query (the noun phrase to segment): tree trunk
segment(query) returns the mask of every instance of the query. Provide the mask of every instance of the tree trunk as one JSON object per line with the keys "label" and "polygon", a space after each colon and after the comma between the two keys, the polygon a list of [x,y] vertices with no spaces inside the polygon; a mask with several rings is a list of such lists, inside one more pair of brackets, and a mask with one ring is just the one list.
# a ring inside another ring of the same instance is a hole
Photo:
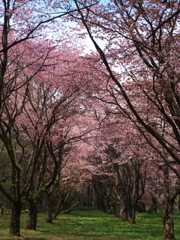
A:
{"label": "tree trunk", "polygon": [[164,233],[163,240],[172,240],[176,239],[174,237],[174,226],[173,217],[170,215],[166,215],[165,214],[163,223],[164,227]]}
{"label": "tree trunk", "polygon": [[46,223],[53,223],[52,218],[53,220],[52,215],[52,207],[47,207],[46,210]]}
{"label": "tree trunk", "polygon": [[51,195],[49,194],[47,194],[47,198],[45,199],[47,199],[46,204],[46,222],[48,223],[52,223],[53,222],[52,219],[53,219],[52,216],[52,205],[53,205],[51,201]]}
{"label": "tree trunk", "polygon": [[58,208],[55,213],[53,217],[54,220],[56,220],[56,219],[59,214],[61,210],[60,211],[61,207],[59,204]]}
{"label": "tree trunk", "polygon": [[28,213],[28,218],[26,226],[27,231],[28,230],[36,230],[37,224],[37,207],[33,200],[33,199],[29,200],[28,199],[29,204]]}
{"label": "tree trunk", "polygon": [[163,240],[175,240],[174,233],[174,228],[173,213],[173,209],[174,199],[176,198],[169,199],[168,197],[168,200],[166,204],[165,214],[164,217],[163,221],[164,233]]}
{"label": "tree trunk", "polygon": [[18,236],[19,238],[20,234],[20,224],[21,208],[21,203],[16,203],[12,205],[12,209],[10,221],[10,230],[9,235],[12,236]]}
{"label": "tree trunk", "polygon": [[1,208],[1,214],[3,217],[5,208],[3,205]]}
{"label": "tree trunk", "polygon": [[119,217],[122,219],[120,220],[127,221],[127,210],[125,206],[121,206],[120,208]]}
{"label": "tree trunk", "polygon": [[153,214],[157,214],[157,201],[155,197],[151,194],[151,201],[152,201],[149,211],[149,213]]}
{"label": "tree trunk", "polygon": [[130,213],[129,211],[129,222],[135,224],[136,220],[135,206],[132,206],[130,210],[129,208]]}

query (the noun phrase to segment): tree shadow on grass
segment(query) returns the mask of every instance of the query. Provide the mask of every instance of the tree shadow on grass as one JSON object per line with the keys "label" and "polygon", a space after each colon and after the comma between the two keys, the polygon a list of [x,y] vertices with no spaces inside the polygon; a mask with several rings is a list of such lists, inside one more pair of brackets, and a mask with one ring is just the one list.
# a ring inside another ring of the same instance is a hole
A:
{"label": "tree shadow on grass", "polygon": [[[23,240],[35,240],[35,238],[31,238],[27,237],[29,238],[23,238]],[[47,240],[47,238],[39,238],[36,240]]]}
{"label": "tree shadow on grass", "polygon": [[48,239],[43,237],[42,239],[42,237],[38,238],[30,237],[22,237],[14,238],[16,237],[13,237],[9,238],[3,238],[5,239],[0,238],[2,240],[46,240]]}

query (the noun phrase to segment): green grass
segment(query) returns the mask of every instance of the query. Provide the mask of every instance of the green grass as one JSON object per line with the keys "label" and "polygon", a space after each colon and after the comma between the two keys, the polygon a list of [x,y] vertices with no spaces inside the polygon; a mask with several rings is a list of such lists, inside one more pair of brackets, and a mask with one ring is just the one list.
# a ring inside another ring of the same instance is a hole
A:
{"label": "green grass", "polygon": [[[162,215],[152,215],[144,213],[137,214],[137,224],[131,224],[120,220],[112,215],[106,214],[97,210],[73,210],[72,213],[59,216],[54,222],[53,224],[49,224],[45,223],[45,214],[39,214],[38,219],[37,231],[30,231],[24,230],[27,218],[26,214],[22,214],[21,225],[21,237],[17,238],[17,237],[8,238],[9,228],[9,216],[0,216],[0,240],[14,239],[31,240],[91,240],[95,239],[100,240],[154,240],[159,240],[163,237],[162,220]],[[177,214],[175,217],[175,232],[176,240],[180,240],[180,215]]]}

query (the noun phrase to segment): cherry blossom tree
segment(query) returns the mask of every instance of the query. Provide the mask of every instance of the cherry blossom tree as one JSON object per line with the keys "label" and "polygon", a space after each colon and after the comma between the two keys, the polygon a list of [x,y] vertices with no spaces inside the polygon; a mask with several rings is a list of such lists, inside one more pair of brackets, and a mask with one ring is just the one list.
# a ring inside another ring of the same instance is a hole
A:
{"label": "cherry blossom tree", "polygon": [[[36,213],[33,212],[35,208],[34,203],[37,202],[43,192],[51,186],[55,180],[60,168],[64,143],[68,144],[64,139],[70,131],[70,118],[75,114],[80,114],[80,104],[81,98],[79,98],[79,105],[75,100],[80,94],[80,81],[81,77],[80,72],[75,69],[82,62],[81,58],[77,63],[76,59],[78,55],[74,52],[74,56],[70,58],[70,52],[68,48],[63,47],[63,51],[59,52],[45,41],[39,44],[29,40],[16,46],[16,51],[12,52],[9,50],[10,57],[9,58],[10,63],[4,77],[4,82],[3,101],[1,107],[1,138],[4,145],[5,153],[8,157],[8,161],[12,164],[12,172],[6,176],[2,177],[0,186],[1,190],[13,204],[10,231],[10,235],[19,235],[20,219],[20,215],[24,197],[29,201],[31,208],[29,212],[31,221],[29,221],[28,228],[34,224],[37,222],[31,219],[36,219]],[[3,183],[12,176],[11,191]],[[71,55],[74,49],[71,48]]]}
{"label": "cherry blossom tree", "polygon": [[[0,110],[1,117],[0,126],[1,130],[0,133],[0,137],[4,145],[5,153],[8,157],[9,165],[11,162],[11,174],[9,171],[7,178],[11,177],[11,190],[10,192],[2,185],[3,181],[1,181],[0,188],[1,190],[12,203],[12,213],[10,227],[10,235],[19,235],[19,222],[22,203],[20,187],[21,188],[20,174],[21,170],[20,164],[23,159],[19,156],[23,156],[17,154],[18,150],[22,148],[19,137],[20,137],[19,133],[15,127],[15,123],[22,112],[27,98],[28,88],[27,84],[37,73],[42,67],[47,58],[48,53],[50,48],[43,54],[38,55],[34,52],[31,53],[31,61],[29,58],[30,49],[34,46],[30,42],[22,46],[16,46],[16,52],[15,49],[10,49],[8,55],[9,59],[6,63],[5,71],[3,74],[3,82],[1,96],[1,112]],[[40,46],[37,47],[42,50]]]}
{"label": "cherry blossom tree", "polygon": [[[20,236],[20,211],[22,205],[20,187],[21,183],[19,180],[21,169],[19,161],[23,160],[17,157],[16,150],[18,149],[19,141],[19,135],[14,127],[14,124],[21,113],[25,104],[28,90],[28,86],[27,83],[41,70],[47,58],[50,48],[43,49],[43,44],[36,44],[36,48],[29,40],[33,38],[36,38],[41,35],[43,30],[47,33],[45,30],[47,23],[69,13],[69,9],[65,7],[65,3],[60,4],[62,11],[58,13],[55,11],[56,7],[56,1],[44,1],[39,4],[39,1],[16,1],[5,0],[0,3],[1,24],[0,29],[1,38],[0,47],[0,60],[1,58],[0,68],[0,138],[4,145],[5,153],[12,165],[11,169],[12,173],[5,176],[5,180],[1,179],[0,186],[1,190],[12,203],[12,215],[10,225],[10,235]],[[6,191],[6,187],[2,187],[2,183],[9,178],[11,174],[11,194]],[[24,148],[20,145],[20,149]]]}
{"label": "cherry blossom tree", "polygon": [[[58,3],[55,0],[35,1],[26,0],[18,1],[5,0],[0,3],[0,23],[0,32],[1,36],[0,49],[0,58],[1,60],[0,69],[0,138],[2,140],[5,154],[8,158],[10,163],[12,164],[11,173],[4,177],[2,177],[0,184],[0,189],[12,203],[12,216],[10,226],[10,235],[20,236],[20,213],[22,205],[22,195],[25,193],[20,191],[22,182],[20,181],[21,169],[21,164],[23,161],[25,156],[29,158],[29,153],[24,154],[25,148],[25,140],[22,144],[23,139],[22,130],[17,123],[19,117],[23,111],[25,111],[24,107],[29,98],[29,82],[41,71],[38,77],[43,77],[43,67],[47,67],[46,61],[51,50],[60,43],[66,44],[72,36],[68,38],[64,27],[62,30],[62,24],[58,19],[72,12],[77,10],[71,9],[69,4],[65,1]],[[11,193],[8,193],[7,188],[2,183],[11,177]],[[55,35],[61,36],[61,41],[55,41]],[[42,151],[45,147],[39,142]],[[44,39],[51,39],[48,41],[45,43]],[[35,153],[40,156],[41,151]],[[52,20],[55,24],[49,25]],[[37,39],[33,43],[32,39]],[[18,151],[22,153],[18,155]],[[32,101],[30,104],[33,107]],[[63,29],[63,38],[62,35],[62,31]]]}
{"label": "cherry blossom tree", "polygon": [[[86,2],[74,1],[79,12],[79,15],[75,15],[76,19],[81,21],[84,26],[109,73],[114,91],[124,98],[125,102],[130,111],[131,117],[137,124],[140,129],[144,131],[144,136],[152,146],[152,142],[148,136],[152,136],[162,147],[165,154],[162,154],[157,147],[159,145],[153,145],[154,149],[159,153],[168,167],[175,172],[179,178],[179,172],[175,166],[180,163],[179,154],[179,84],[178,76],[179,74],[178,56],[179,52],[179,1],[123,1],[119,0],[117,1],[109,1],[103,4],[96,2],[98,4],[81,12],[80,7],[87,6]],[[138,93],[143,95],[149,103],[156,111],[156,117],[149,114],[148,119],[147,117],[139,106],[140,104],[133,98],[129,91],[127,81],[132,83]],[[106,48],[102,49],[98,43],[97,38],[103,39],[106,43]],[[119,105],[121,109],[125,106],[118,101]],[[162,131],[161,124],[165,124],[164,132]],[[169,238],[174,239],[173,233]],[[115,73],[115,69],[118,74]]]}

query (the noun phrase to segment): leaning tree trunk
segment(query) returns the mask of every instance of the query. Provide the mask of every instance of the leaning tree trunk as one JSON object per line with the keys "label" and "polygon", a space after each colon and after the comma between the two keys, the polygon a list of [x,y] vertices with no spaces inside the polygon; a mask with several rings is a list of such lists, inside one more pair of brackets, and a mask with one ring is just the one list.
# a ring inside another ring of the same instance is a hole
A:
{"label": "leaning tree trunk", "polygon": [[19,238],[20,234],[20,224],[21,208],[21,203],[15,202],[17,203],[13,203],[12,208],[11,216],[10,221],[10,230],[9,235],[12,236],[18,236]]}
{"label": "leaning tree trunk", "polygon": [[60,203],[55,213],[54,214],[53,219],[56,220],[57,216],[60,214],[61,210],[61,206]]}
{"label": "leaning tree trunk", "polygon": [[37,206],[33,199],[28,199],[29,206],[28,211],[28,218],[26,226],[27,231],[28,230],[36,230],[37,224]]}

